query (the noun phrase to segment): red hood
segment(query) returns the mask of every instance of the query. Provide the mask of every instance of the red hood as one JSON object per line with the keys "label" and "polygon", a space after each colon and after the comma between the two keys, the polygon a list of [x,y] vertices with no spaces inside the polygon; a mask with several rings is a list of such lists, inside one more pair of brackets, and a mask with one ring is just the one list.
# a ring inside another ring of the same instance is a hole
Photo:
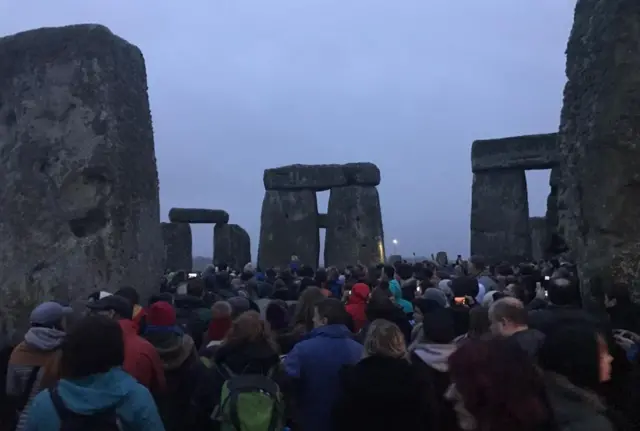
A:
{"label": "red hood", "polygon": [[348,305],[365,304],[367,301],[370,291],[369,287],[363,283],[356,283],[351,290],[351,294],[348,299]]}

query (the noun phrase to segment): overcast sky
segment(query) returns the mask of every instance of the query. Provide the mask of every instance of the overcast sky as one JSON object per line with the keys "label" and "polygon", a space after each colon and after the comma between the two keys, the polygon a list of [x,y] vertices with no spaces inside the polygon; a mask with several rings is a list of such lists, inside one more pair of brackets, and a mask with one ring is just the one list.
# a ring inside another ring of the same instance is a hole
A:
{"label": "overcast sky", "polygon": [[[397,252],[426,254],[445,249],[451,255],[468,253],[471,180],[470,145],[476,139],[558,131],[564,81],[565,50],[576,0],[180,0],[21,0],[0,0],[0,35],[41,27],[83,23],[100,23],[141,48],[146,60],[160,182],[161,214],[164,221],[171,206],[221,208],[230,212],[232,222],[242,225],[251,235],[254,260],[258,246],[263,169],[293,163],[336,163],[366,161],[377,163],[383,175],[380,190],[387,252],[393,253],[392,238],[398,239]],[[528,173],[530,215],[544,215],[548,190],[548,170]],[[212,226],[194,226],[194,255],[212,255]],[[319,210],[326,210],[329,194],[319,193]]]}

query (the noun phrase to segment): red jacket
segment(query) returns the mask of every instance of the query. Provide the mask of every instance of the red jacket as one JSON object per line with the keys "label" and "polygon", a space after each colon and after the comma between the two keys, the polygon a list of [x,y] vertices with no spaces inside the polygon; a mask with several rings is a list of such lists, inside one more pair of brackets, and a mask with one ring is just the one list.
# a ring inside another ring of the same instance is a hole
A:
{"label": "red jacket", "polygon": [[356,283],[353,287],[346,306],[346,310],[352,317],[354,324],[354,332],[358,333],[367,322],[365,311],[366,305],[370,291],[369,287],[363,283]]}
{"label": "red jacket", "polygon": [[163,365],[159,356],[155,348],[146,340],[138,335],[136,325],[132,320],[123,319],[119,321],[123,333],[125,352],[125,357],[123,369],[135,378],[140,383],[145,386],[153,393],[164,392],[166,384]]}

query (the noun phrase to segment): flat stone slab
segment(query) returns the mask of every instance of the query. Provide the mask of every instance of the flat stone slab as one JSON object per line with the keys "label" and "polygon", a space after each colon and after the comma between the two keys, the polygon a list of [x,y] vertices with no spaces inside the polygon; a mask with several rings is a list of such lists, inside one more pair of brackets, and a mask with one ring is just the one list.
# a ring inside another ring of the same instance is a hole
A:
{"label": "flat stone slab", "polygon": [[484,140],[477,140],[473,142],[471,152],[472,172],[502,169],[514,169],[518,168],[526,170],[545,169],[550,169],[558,164],[561,158],[557,133],[530,135]]}
{"label": "flat stone slab", "polygon": [[169,218],[171,222],[176,223],[210,224],[216,224],[218,223],[223,224],[229,222],[229,215],[225,210],[209,209],[183,208],[171,208],[169,212]]}
{"label": "flat stone slab", "polygon": [[375,186],[379,185],[381,180],[380,170],[374,163],[361,163],[311,165],[295,164],[264,170],[263,179],[265,190],[303,190],[322,191],[337,187],[352,185]]}
{"label": "flat stone slab", "polygon": [[0,338],[26,328],[31,310],[40,302],[53,299],[72,302],[98,290],[114,291],[124,285],[136,286],[144,302],[158,285],[163,273],[164,250],[160,224],[159,191],[144,58],[139,49],[100,25],[74,25],[65,27],[38,29],[0,38],[0,143],[2,190],[0,195]]}

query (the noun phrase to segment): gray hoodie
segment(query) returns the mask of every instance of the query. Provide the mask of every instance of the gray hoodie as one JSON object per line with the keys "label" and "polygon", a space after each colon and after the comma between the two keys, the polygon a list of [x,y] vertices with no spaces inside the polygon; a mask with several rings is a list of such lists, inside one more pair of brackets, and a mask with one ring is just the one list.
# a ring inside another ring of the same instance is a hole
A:
{"label": "gray hoodie", "polygon": [[457,346],[454,344],[442,344],[420,343],[413,346],[412,352],[427,365],[437,371],[442,372],[448,372],[448,360],[450,355],[456,350]]}

